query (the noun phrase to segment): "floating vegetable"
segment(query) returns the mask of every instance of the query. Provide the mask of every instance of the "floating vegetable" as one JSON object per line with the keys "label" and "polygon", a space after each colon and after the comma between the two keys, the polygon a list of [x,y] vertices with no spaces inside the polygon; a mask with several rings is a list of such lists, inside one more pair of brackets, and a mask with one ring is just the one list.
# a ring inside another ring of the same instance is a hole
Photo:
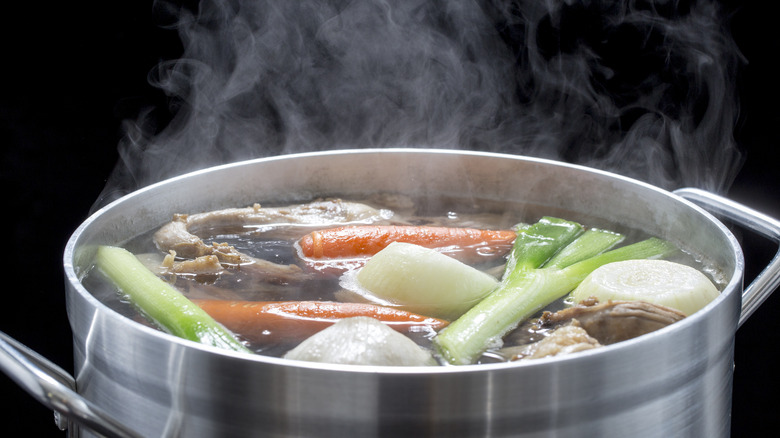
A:
{"label": "floating vegetable", "polygon": [[580,235],[572,242],[561,249],[544,264],[544,268],[562,268],[583,260],[613,247],[624,240],[624,235],[607,230],[591,228]]}
{"label": "floating vegetable", "polygon": [[489,256],[499,257],[509,251],[516,236],[514,230],[496,230],[435,226],[391,226],[370,225],[338,227],[311,232],[298,241],[301,253],[305,257],[314,259],[329,258],[349,258],[373,256],[393,242],[409,243],[429,248],[438,248],[461,260],[485,260]]}
{"label": "floating vegetable", "polygon": [[424,331],[434,331],[445,327],[449,322],[439,319],[421,315],[394,308],[364,303],[346,303],[327,301],[295,301],[269,302],[196,299],[195,303],[227,328],[251,342],[260,344],[269,342],[302,340],[332,325],[342,319],[359,316],[371,317],[381,321],[390,327],[401,332]]}
{"label": "floating vegetable", "polygon": [[252,353],[227,330],[204,311],[174,288],[145,267],[132,253],[120,247],[101,246],[97,249],[96,266],[102,272],[122,291],[139,310],[166,331],[178,337],[228,350]]}
{"label": "floating vegetable", "polygon": [[[520,323],[552,302],[570,292],[591,272],[604,264],[621,260],[661,257],[674,249],[672,245],[660,239],[653,238],[602,253],[606,249],[615,244],[614,239],[606,233],[603,239],[595,238],[586,245],[576,243],[574,253],[567,256],[567,261],[582,260],[567,266],[562,261],[549,268],[540,268],[551,257],[574,240],[583,228],[578,224],[560,219],[547,217],[519,232],[501,284],[497,289],[442,331],[433,340],[442,356],[451,364],[469,364],[474,362],[484,350],[494,345],[500,345],[501,338]],[[586,238],[598,237],[594,235]]]}
{"label": "floating vegetable", "polygon": [[610,300],[640,300],[676,309],[689,316],[705,306],[719,295],[718,289],[705,274],[689,266],[665,260],[632,260],[607,264],[593,271],[573,292],[574,300],[578,302],[592,296],[603,302]]}
{"label": "floating vegetable", "polygon": [[416,344],[409,338],[392,329],[376,319],[368,317],[354,317],[342,320],[310,337],[286,354],[284,358],[288,359],[339,364],[393,366],[430,366],[438,364],[431,353]]}
{"label": "floating vegetable", "polygon": [[446,319],[456,318],[488,294],[498,285],[498,281],[491,275],[431,249],[408,243],[393,242],[370,259],[356,275],[357,286],[367,291],[369,300],[377,299],[390,305],[397,306],[409,311]]}

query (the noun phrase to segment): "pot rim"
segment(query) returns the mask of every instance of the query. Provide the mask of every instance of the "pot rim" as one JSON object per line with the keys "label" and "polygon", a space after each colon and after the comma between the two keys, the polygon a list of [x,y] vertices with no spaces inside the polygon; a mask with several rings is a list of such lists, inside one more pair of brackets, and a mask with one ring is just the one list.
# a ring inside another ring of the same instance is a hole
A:
{"label": "pot rim", "polygon": [[[250,159],[218,165],[189,172],[154,183],[127,194],[102,207],[93,213],[78,226],[67,241],[63,256],[66,279],[82,298],[94,307],[102,311],[105,317],[117,319],[129,329],[139,331],[162,341],[175,343],[180,348],[197,350],[207,354],[215,354],[240,360],[254,361],[272,365],[344,372],[418,375],[480,372],[544,366],[549,363],[576,360],[585,360],[596,355],[608,354],[612,351],[633,348],[641,348],[665,336],[668,331],[682,330],[686,327],[696,324],[714,308],[719,306],[733,294],[741,294],[744,271],[744,258],[742,250],[736,238],[726,226],[711,214],[697,205],[657,186],[625,176],[587,166],[543,158],[501,153],[451,149],[393,148],[367,148],[363,149],[345,149],[298,153]],[[97,299],[82,285],[73,263],[74,255],[79,239],[85,230],[102,215],[128,200],[176,181],[235,167],[250,166],[258,162],[268,162],[306,158],[352,154],[395,154],[399,153],[481,156],[517,160],[567,168],[608,177],[655,192],[685,205],[712,223],[724,234],[734,253],[736,262],[731,276],[718,297],[699,311],[671,325],[639,337],[570,355],[522,361],[451,366],[453,365],[425,367],[348,365],[311,362],[279,358],[259,354],[253,355],[229,351],[183,339],[136,322],[112,309]]]}

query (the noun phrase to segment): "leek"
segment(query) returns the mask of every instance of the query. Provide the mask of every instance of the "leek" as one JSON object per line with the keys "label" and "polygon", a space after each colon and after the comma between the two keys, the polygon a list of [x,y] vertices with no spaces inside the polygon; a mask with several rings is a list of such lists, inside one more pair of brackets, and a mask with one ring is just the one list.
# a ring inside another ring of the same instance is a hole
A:
{"label": "leek", "polygon": [[613,247],[622,241],[625,236],[619,233],[607,230],[593,228],[586,231],[570,244],[563,248],[544,264],[544,268],[562,268],[594,256]]}
{"label": "leek", "polygon": [[253,353],[226,329],[171,285],[160,278],[147,268],[130,252],[120,247],[99,246],[96,256],[96,267],[110,279],[130,300],[136,307],[164,330],[178,337],[220,348],[240,352]]}
{"label": "leek", "polygon": [[512,250],[509,255],[504,274],[504,278],[512,272],[538,268],[552,257],[563,247],[569,244],[583,232],[583,228],[579,223],[552,217],[544,217],[534,224],[517,229],[518,235],[514,242]]}
{"label": "leek", "polygon": [[[553,243],[549,236],[539,235],[537,239],[517,239],[504,276],[498,288],[437,335],[434,339],[434,344],[442,357],[451,364],[460,365],[473,363],[487,348],[500,345],[501,338],[521,322],[571,291],[596,268],[611,262],[632,259],[659,258],[675,249],[670,243],[656,238],[652,238],[603,253],[623,237],[612,233],[584,233],[571,246],[566,242]],[[548,256],[538,263],[540,257],[534,256],[539,250],[539,242],[549,241]],[[529,228],[544,230],[544,226],[536,227],[538,223]],[[520,259],[515,262],[510,259],[519,255]],[[531,254],[531,261],[523,254]]]}

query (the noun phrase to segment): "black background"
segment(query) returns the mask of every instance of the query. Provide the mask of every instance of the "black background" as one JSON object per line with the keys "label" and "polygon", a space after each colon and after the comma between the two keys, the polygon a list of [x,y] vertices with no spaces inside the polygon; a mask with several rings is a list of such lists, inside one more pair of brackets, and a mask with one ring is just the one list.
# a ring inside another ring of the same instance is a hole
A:
{"label": "black background", "polygon": [[[71,338],[64,303],[62,252],[67,238],[86,217],[117,160],[116,146],[122,135],[121,121],[135,118],[143,108],[166,108],[165,96],[148,85],[146,75],[161,60],[177,58],[181,49],[177,34],[153,22],[151,2],[123,1],[104,3],[87,1],[5,6],[2,21],[2,82],[0,86],[0,173],[6,238],[3,252],[3,266],[6,279],[0,309],[0,329],[72,372]],[[727,196],[780,219],[780,180],[775,149],[779,143],[780,115],[776,103],[780,95],[774,62],[780,48],[774,16],[753,3],[743,6],[727,5],[733,13],[732,32],[748,62],[740,71],[741,115],[735,138],[748,157]],[[779,324],[780,296],[771,297],[737,333],[732,420],[733,436],[761,436],[764,430],[776,430],[780,424],[776,351],[780,346]],[[27,431],[24,436],[63,436],[54,426],[52,413],[24,392],[4,375],[0,375],[0,392],[5,403],[0,418],[7,427],[17,425]],[[776,251],[776,246],[746,233],[745,244],[748,282]]]}

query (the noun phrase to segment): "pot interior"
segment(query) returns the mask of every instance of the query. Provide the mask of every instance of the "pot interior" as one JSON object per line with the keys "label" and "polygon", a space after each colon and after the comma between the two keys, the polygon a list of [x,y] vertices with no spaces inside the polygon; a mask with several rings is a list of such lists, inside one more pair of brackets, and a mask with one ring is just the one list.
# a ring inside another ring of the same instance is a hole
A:
{"label": "pot interior", "polygon": [[101,310],[106,307],[82,286],[81,281],[92,267],[95,248],[100,245],[119,245],[138,235],[155,230],[177,213],[193,213],[256,204],[287,204],[311,201],[318,198],[362,199],[380,193],[409,195],[431,205],[449,202],[497,206],[512,205],[511,224],[523,221],[534,221],[542,216],[557,216],[581,222],[587,226],[618,230],[639,230],[671,241],[700,261],[721,289],[730,294],[741,279],[741,252],[733,237],[722,224],[701,210],[665,191],[644,183],[588,168],[526,157],[442,150],[393,150],[328,151],[327,152],[261,159],[210,168],[162,182],[130,194],[97,212],[74,233],[66,252],[66,270],[71,283],[82,297]]}

